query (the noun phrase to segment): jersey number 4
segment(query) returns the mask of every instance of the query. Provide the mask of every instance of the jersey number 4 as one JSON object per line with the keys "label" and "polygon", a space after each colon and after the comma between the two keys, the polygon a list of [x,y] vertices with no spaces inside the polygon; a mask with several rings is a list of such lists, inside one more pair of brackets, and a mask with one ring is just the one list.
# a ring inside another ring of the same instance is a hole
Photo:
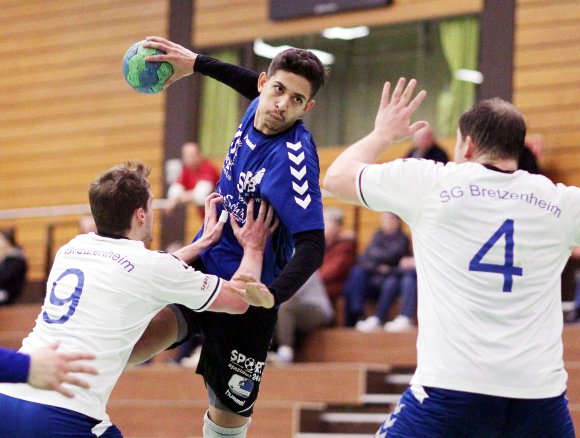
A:
{"label": "jersey number 4", "polygon": [[[486,272],[502,274],[504,278],[503,288],[503,292],[512,292],[513,280],[513,276],[523,276],[523,268],[514,266],[514,220],[508,219],[503,223],[480,249],[471,260],[469,266],[470,271]],[[483,258],[502,236],[505,236],[505,244],[504,265],[499,265],[486,263],[482,263]]]}

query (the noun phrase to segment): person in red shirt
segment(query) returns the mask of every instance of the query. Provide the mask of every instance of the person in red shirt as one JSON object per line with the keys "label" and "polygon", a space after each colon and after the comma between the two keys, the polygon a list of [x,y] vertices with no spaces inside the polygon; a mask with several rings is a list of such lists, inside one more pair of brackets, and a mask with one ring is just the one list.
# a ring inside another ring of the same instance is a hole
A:
{"label": "person in red shirt", "polygon": [[181,173],[176,181],[169,188],[167,196],[168,200],[166,207],[166,212],[171,213],[177,205],[191,203],[197,205],[200,216],[203,220],[204,214],[204,200],[214,189],[220,176],[218,171],[211,162],[201,154],[199,144],[192,142],[187,142],[182,147],[182,161],[183,165]]}

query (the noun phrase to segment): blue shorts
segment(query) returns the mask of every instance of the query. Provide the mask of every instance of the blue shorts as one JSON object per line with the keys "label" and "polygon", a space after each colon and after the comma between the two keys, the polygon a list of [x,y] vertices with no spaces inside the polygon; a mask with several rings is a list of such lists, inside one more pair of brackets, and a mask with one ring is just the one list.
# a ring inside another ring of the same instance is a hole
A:
{"label": "blue shorts", "polygon": [[116,426],[110,426],[102,433],[93,431],[100,421],[74,411],[66,409],[27,401],[0,394],[0,437],[25,438],[122,438],[122,434]]}
{"label": "blue shorts", "polygon": [[574,428],[568,408],[568,401],[564,394],[557,397],[542,399],[516,399],[478,394],[414,385],[406,390],[392,413],[376,434],[375,438],[416,438],[420,437],[441,438],[575,438]]}

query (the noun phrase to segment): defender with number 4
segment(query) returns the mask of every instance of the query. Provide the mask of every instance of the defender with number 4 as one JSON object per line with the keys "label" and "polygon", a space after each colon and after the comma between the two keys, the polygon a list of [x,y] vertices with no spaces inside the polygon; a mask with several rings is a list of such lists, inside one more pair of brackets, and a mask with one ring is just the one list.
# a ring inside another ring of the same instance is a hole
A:
{"label": "defender with number 4", "polygon": [[567,375],[563,363],[560,275],[573,247],[580,244],[580,189],[553,183],[545,177],[517,170],[518,159],[524,147],[526,128],[524,119],[514,106],[500,99],[482,100],[463,115],[459,122],[454,163],[442,164],[420,159],[401,159],[383,164],[374,164],[376,159],[389,144],[425,126],[426,122],[410,123],[410,118],[425,96],[424,90],[412,98],[416,82],[400,79],[391,97],[389,82],[385,86],[373,132],[344,151],[328,169],[324,184],[333,195],[377,211],[392,211],[408,223],[412,233],[418,280],[418,365],[409,388],[390,417],[377,433],[376,437],[485,438],[552,437],[573,438],[574,432],[565,396]]}

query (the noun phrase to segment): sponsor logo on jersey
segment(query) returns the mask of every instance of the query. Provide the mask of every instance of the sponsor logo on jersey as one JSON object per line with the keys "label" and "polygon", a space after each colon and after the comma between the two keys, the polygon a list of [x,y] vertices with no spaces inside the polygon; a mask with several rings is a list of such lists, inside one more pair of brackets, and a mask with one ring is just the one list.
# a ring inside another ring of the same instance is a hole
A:
{"label": "sponsor logo on jersey", "polygon": [[228,367],[235,372],[253,381],[261,381],[261,376],[264,369],[265,362],[256,360],[241,353],[236,350],[232,350],[230,356],[230,363]]}
{"label": "sponsor logo on jersey", "polygon": [[256,146],[256,144],[250,141],[252,140],[249,139],[249,135],[247,135],[244,137],[244,141],[248,147],[250,147],[251,150],[254,150]]}
{"label": "sponsor logo on jersey", "polygon": [[240,194],[247,194],[249,195],[256,192],[256,188],[261,182],[265,174],[266,170],[264,167],[254,174],[250,171],[245,172],[241,172],[238,180],[237,189]]}
{"label": "sponsor logo on jersey", "polygon": [[202,284],[200,289],[201,291],[205,291],[208,287],[210,284],[210,277],[206,275],[203,279]]}
{"label": "sponsor logo on jersey", "polygon": [[224,160],[223,169],[222,167],[223,173],[228,180],[232,181],[232,168],[235,162],[237,157],[238,151],[242,144],[241,139],[242,132],[241,129],[242,124],[240,124],[237,131],[232,139],[228,153]]}
{"label": "sponsor logo on jersey", "polygon": [[242,376],[238,374],[233,374],[228,382],[228,386],[233,393],[234,394],[245,399],[246,399],[250,396],[254,386],[254,382],[252,380]]}
{"label": "sponsor logo on jersey", "polygon": [[297,181],[292,181],[292,187],[295,194],[294,199],[297,204],[305,210],[311,202],[311,196],[307,193],[309,186],[306,177],[307,168],[305,161],[305,155],[300,140],[296,143],[286,142],[290,163],[290,170],[292,177]]}

